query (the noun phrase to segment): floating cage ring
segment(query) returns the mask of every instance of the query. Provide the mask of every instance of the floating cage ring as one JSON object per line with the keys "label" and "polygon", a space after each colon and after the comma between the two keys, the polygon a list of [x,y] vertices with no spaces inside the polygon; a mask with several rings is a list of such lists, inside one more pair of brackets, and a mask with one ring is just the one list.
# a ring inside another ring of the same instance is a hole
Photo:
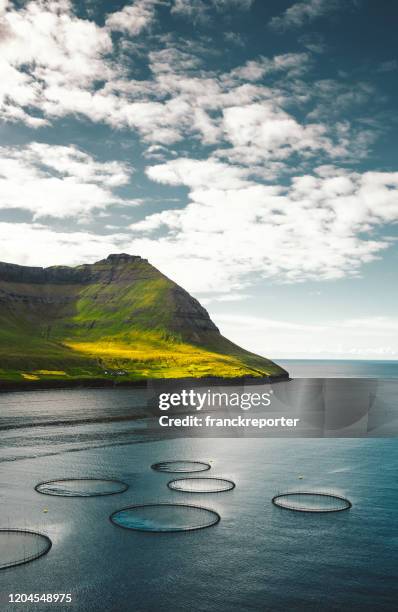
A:
{"label": "floating cage ring", "polygon": [[65,497],[92,497],[112,495],[125,492],[129,487],[129,485],[119,480],[104,478],[95,478],[86,477],[82,478],[73,478],[55,479],[39,483],[35,486],[35,490],[40,494]]}
{"label": "floating cage ring", "polygon": [[52,540],[46,535],[25,529],[9,528],[0,528],[0,570],[9,568],[28,563],[41,557],[48,553],[52,546]]}
{"label": "floating cage ring", "polygon": [[211,465],[208,463],[200,461],[186,460],[172,460],[168,461],[164,461],[152,464],[151,468],[156,471],[170,473],[185,473],[202,472],[207,471],[211,469]]}
{"label": "floating cage ring", "polygon": [[350,509],[352,505],[351,501],[340,494],[315,491],[290,491],[292,492],[279,493],[272,498],[272,503],[278,507],[294,511],[303,512],[325,513],[328,512],[337,512]]}
{"label": "floating cage ring", "polygon": [[118,527],[135,531],[139,531],[157,533],[165,533],[193,531],[209,527],[214,526],[220,521],[221,517],[216,511],[204,507],[188,504],[184,504],[162,503],[154,503],[134,505],[123,508],[112,513],[109,518],[112,523]]}
{"label": "floating cage ring", "polygon": [[192,477],[188,478],[170,480],[167,484],[169,488],[176,491],[192,493],[217,493],[229,491],[234,489],[236,485],[233,481],[224,478],[208,477]]}

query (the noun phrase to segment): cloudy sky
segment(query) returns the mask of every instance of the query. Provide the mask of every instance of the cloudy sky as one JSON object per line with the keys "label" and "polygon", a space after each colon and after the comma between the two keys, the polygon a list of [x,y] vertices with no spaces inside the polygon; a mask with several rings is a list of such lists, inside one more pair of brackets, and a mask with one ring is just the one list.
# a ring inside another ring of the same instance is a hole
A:
{"label": "cloudy sky", "polygon": [[398,5],[390,0],[171,0],[32,0],[0,1],[0,260],[29,265],[76,264],[95,261],[112,252],[130,252],[144,257],[199,298],[225,334],[246,347],[272,357],[398,358],[397,271],[398,170],[397,145]]}

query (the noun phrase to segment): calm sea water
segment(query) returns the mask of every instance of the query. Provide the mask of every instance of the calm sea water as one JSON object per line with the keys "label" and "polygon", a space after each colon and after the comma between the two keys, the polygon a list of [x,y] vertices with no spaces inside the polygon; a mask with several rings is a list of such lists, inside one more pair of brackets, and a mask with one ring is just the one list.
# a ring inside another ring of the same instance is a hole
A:
{"label": "calm sea water", "polygon": [[372,360],[374,361],[354,360],[299,360],[290,359],[286,360],[277,360],[279,364],[287,370],[292,377],[311,377],[334,378],[373,378],[394,379],[398,379],[398,360],[392,361]]}
{"label": "calm sea water", "polygon": [[[54,545],[47,555],[26,565],[0,571],[0,610],[49,610],[49,604],[7,604],[9,592],[31,593],[71,592],[73,603],[57,606],[59,610],[138,612],[206,611],[210,612],[259,611],[395,610],[398,597],[398,552],[397,503],[398,443],[396,439],[157,439],[144,415],[143,390],[121,390],[49,391],[0,395],[0,495],[1,504],[0,527],[26,527],[50,535]],[[169,502],[197,504],[219,512],[222,520],[215,526],[196,532],[162,534],[130,532],[111,525],[109,514],[130,504]],[[206,475],[229,478],[237,484],[234,490],[218,494],[192,494],[169,490],[166,484],[174,475],[151,471],[151,463],[172,459],[202,460],[212,464]],[[118,478],[131,485],[127,492],[103,498],[69,498],[42,496],[33,489],[42,480],[84,476]],[[272,506],[271,499],[275,492],[298,489],[332,490],[349,498],[354,506],[349,511],[324,515],[297,513]],[[387,361],[384,370],[365,362],[309,364],[284,364],[294,376],[314,376],[315,364],[320,376],[335,375],[339,367],[348,375],[370,377],[397,378],[397,365]],[[133,412],[136,418],[125,420],[126,410]]]}

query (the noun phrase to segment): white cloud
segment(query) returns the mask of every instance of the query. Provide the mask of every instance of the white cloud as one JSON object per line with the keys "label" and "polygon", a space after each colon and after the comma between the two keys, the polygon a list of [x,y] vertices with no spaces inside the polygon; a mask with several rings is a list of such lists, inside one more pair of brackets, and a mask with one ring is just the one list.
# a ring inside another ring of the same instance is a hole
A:
{"label": "white cloud", "polygon": [[[216,71],[204,71],[202,63],[205,53],[189,45],[171,39],[165,42],[165,48],[151,48],[147,55],[152,76],[146,80],[132,78],[125,64],[116,60],[117,46],[112,43],[111,28],[125,28],[132,32],[150,24],[159,0],[139,0],[108,16],[106,26],[101,28],[92,21],[77,18],[70,0],[39,0],[29,2],[18,9],[11,6],[4,16],[4,34],[0,42],[0,117],[8,121],[23,122],[32,127],[41,127],[64,116],[86,117],[95,122],[103,122],[115,128],[128,128],[136,132],[145,143],[167,145],[193,139],[206,146],[224,143],[225,139],[233,143],[233,148],[224,150],[227,158],[240,163],[256,163],[260,160],[281,159],[300,149],[305,158],[321,151],[329,155],[346,155],[350,146],[351,126],[331,126],[318,120],[325,117],[322,109],[330,108],[329,99],[333,94],[336,107],[347,106],[369,95],[363,88],[351,88],[352,92],[331,92],[331,83],[320,82],[311,89],[296,78],[311,64],[307,53],[291,53],[253,60],[224,74]],[[293,101],[311,101],[313,96],[327,100],[327,104],[315,108],[310,123],[301,123],[284,108]],[[214,0],[212,6],[220,10],[232,5],[247,9],[250,3],[224,2]],[[254,142],[237,143],[241,124],[245,135],[258,131]],[[280,86],[255,82],[270,77],[281,78]],[[355,153],[366,150],[364,138],[356,140]],[[330,131],[336,143],[332,145]]]}
{"label": "white cloud", "polygon": [[256,81],[262,79],[266,75],[272,74],[280,72],[285,73],[290,77],[298,76],[307,71],[310,63],[310,56],[306,53],[287,53],[289,54],[277,55],[272,58],[262,57],[256,60],[249,60],[246,64],[231,71],[231,76],[246,81]]}
{"label": "white cloud", "polygon": [[325,52],[328,46],[325,44],[323,36],[318,33],[312,32],[304,34],[299,38],[299,42],[307,49],[313,53],[317,54],[321,54]]}
{"label": "white cloud", "polygon": [[218,302],[239,302],[245,300],[252,299],[254,295],[240,292],[235,293],[229,293],[217,295],[215,294],[208,297],[201,297],[200,302],[203,304],[208,304]]}
{"label": "white cloud", "polygon": [[178,154],[174,150],[169,147],[165,147],[164,145],[153,144],[155,145],[150,145],[147,149],[143,154],[144,158],[159,161],[166,161],[170,156]]}
{"label": "white cloud", "polygon": [[329,137],[325,126],[319,123],[301,124],[290,115],[271,102],[228,107],[223,112],[223,125],[225,137],[232,145],[232,149],[225,148],[220,150],[216,153],[233,161],[250,165],[269,159],[286,159],[295,152],[300,152],[307,157],[321,151],[325,152],[332,157],[340,155],[346,150],[334,145]]}
{"label": "white cloud", "polygon": [[239,10],[249,10],[253,4],[255,0],[210,0],[218,10],[228,10],[231,8],[235,8]]}
{"label": "white cloud", "polygon": [[220,12],[230,10],[228,9],[248,10],[252,5],[254,0],[174,0],[170,13],[197,21],[206,21],[210,18],[209,13],[212,8]]}
{"label": "white cloud", "polygon": [[[8,4],[0,44],[0,116],[36,128],[70,115],[133,131],[147,147],[146,156],[159,162],[177,156],[177,142],[180,158],[149,166],[147,177],[164,185],[188,187],[188,206],[151,215],[131,227],[132,237],[124,249],[143,253],[189,288],[219,292],[243,288],[252,274],[290,281],[337,278],[359,273],[362,264],[375,258],[390,244],[387,238],[374,238],[371,231],[397,219],[396,191],[398,186],[396,173],[371,172],[360,174],[335,168],[338,158],[346,163],[354,153],[355,161],[366,152],[371,138],[366,126],[357,131],[337,114],[367,101],[374,93],[367,84],[324,79],[308,84],[301,75],[312,66],[309,53],[291,53],[253,59],[227,72],[206,68],[207,50],[171,35],[150,37],[151,47],[136,46],[137,53],[148,60],[148,76],[144,79],[135,78],[132,63],[127,66],[118,55],[124,44],[154,22],[158,0],[136,0],[108,16],[104,28],[76,15],[70,0],[35,0],[17,7]],[[30,210],[37,218],[45,216],[85,218],[89,213],[123,201],[114,189],[128,182],[131,170],[119,162],[100,162],[74,147],[51,147],[35,143],[18,150],[2,148],[0,161],[3,167],[0,206]],[[214,0],[210,2],[176,0],[172,6],[174,13],[211,8],[218,12],[229,7],[248,8],[251,2]],[[298,25],[321,14],[326,3],[313,0],[290,7],[283,16],[287,23]],[[286,188],[279,177],[291,175],[292,159],[297,175]]]}
{"label": "white cloud", "polygon": [[187,158],[180,158],[166,163],[148,167],[146,171],[148,176],[153,180],[164,184],[175,185],[185,185],[194,188],[200,188],[205,186],[209,186],[220,189],[238,189],[250,185],[250,182],[246,180],[249,172],[245,169],[225,164],[215,160],[195,160]]}
{"label": "white cloud", "polygon": [[113,193],[113,188],[129,183],[131,170],[127,165],[119,162],[98,162],[86,153],[72,146],[53,146],[35,142],[23,148],[0,147],[0,208],[18,208],[32,212],[35,219],[46,216],[59,217],[85,217],[95,209],[103,209],[112,204],[126,202]]}
{"label": "white cloud", "polygon": [[329,324],[313,324],[268,318],[250,315],[239,315],[228,313],[216,315],[217,319],[225,324],[236,324],[243,327],[247,330],[258,331],[270,330],[273,329],[280,330],[284,329],[288,332],[306,332],[308,333],[321,332],[326,330]]}
{"label": "white cloud", "polygon": [[212,317],[223,334],[238,344],[254,352],[274,358],[349,358],[380,359],[396,358],[398,354],[398,320],[391,317],[371,317],[354,320],[331,320],[317,324],[313,324],[300,320],[283,320],[264,317],[245,315],[236,315],[228,313],[218,313]]}
{"label": "white cloud", "polygon": [[[190,203],[183,209],[167,210],[147,216],[144,220],[130,226],[135,235],[134,245],[156,263],[164,265],[168,272],[190,290],[219,292],[242,288],[249,282],[250,274],[274,279],[278,282],[290,282],[336,279],[359,274],[363,264],[373,260],[391,244],[388,237],[375,239],[366,235],[398,218],[398,173],[353,173],[338,171],[333,174],[332,168],[319,167],[319,174],[299,176],[293,179],[289,187],[263,185],[251,180],[250,170],[235,166],[221,165],[213,159],[201,161],[182,158],[147,168],[147,173],[152,180],[171,185],[187,185],[190,190]],[[160,232],[160,237],[151,238],[151,231]]]}
{"label": "white cloud", "polygon": [[33,266],[64,265],[78,265],[82,263],[92,262],[104,258],[110,253],[122,251],[127,236],[120,234],[115,234],[111,236],[100,236],[85,232],[58,232],[39,224],[15,223],[8,223],[0,222],[0,259],[7,262]]}
{"label": "white cloud", "polygon": [[205,3],[201,0],[175,0],[171,9],[171,13],[176,15],[185,17],[191,19],[198,20],[202,20],[207,18],[208,8]]}
{"label": "white cloud", "polygon": [[340,0],[306,0],[292,4],[282,15],[272,18],[269,25],[273,28],[278,30],[282,30],[301,27],[305,24],[318,18],[329,14],[339,9],[342,5]]}
{"label": "white cloud", "polygon": [[348,328],[355,330],[359,330],[361,334],[365,328],[369,335],[380,334],[384,334],[388,336],[393,332],[394,333],[398,332],[398,320],[391,317],[381,316],[373,316],[369,317],[363,317],[351,319],[347,319],[340,322],[341,327]]}
{"label": "white cloud", "polygon": [[240,33],[231,31],[228,31],[223,34],[224,38],[227,42],[237,46],[238,47],[244,47],[245,43],[244,42],[244,38]]}
{"label": "white cloud", "polygon": [[159,4],[158,0],[135,0],[132,5],[126,5],[122,10],[109,14],[106,20],[106,25],[110,31],[115,31],[124,32],[134,36],[136,36],[149,27],[153,23],[155,16],[155,8],[157,4]]}
{"label": "white cloud", "polygon": [[168,73],[185,72],[200,67],[202,63],[199,58],[191,53],[184,51],[174,47],[167,47],[157,51],[150,51],[148,55],[150,67],[153,73],[157,74]]}
{"label": "white cloud", "polygon": [[100,28],[93,22],[76,18],[73,14],[71,1],[67,0],[39,0],[28,3],[18,10],[11,8],[4,15],[2,25],[2,36],[0,42],[0,117],[10,120],[24,120],[33,127],[38,127],[46,121],[40,116],[29,117],[26,107],[42,110],[47,91],[52,89],[66,91],[70,88],[90,86],[96,79],[108,79],[112,73],[110,65],[104,61],[103,57],[112,51],[112,42],[108,32]]}

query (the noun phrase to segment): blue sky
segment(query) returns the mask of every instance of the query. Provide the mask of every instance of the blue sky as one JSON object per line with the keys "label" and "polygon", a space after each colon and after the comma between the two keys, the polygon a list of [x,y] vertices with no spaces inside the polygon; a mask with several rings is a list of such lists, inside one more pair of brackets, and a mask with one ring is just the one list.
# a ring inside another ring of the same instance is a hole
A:
{"label": "blue sky", "polygon": [[225,335],[248,348],[275,358],[294,357],[393,359],[398,358],[397,271],[398,165],[396,158],[398,65],[397,38],[398,5],[386,0],[309,0],[298,2],[279,0],[167,0],[103,1],[37,0],[30,2],[0,0],[0,260],[29,265],[76,264],[95,261],[114,251],[142,255],[201,300]]}

